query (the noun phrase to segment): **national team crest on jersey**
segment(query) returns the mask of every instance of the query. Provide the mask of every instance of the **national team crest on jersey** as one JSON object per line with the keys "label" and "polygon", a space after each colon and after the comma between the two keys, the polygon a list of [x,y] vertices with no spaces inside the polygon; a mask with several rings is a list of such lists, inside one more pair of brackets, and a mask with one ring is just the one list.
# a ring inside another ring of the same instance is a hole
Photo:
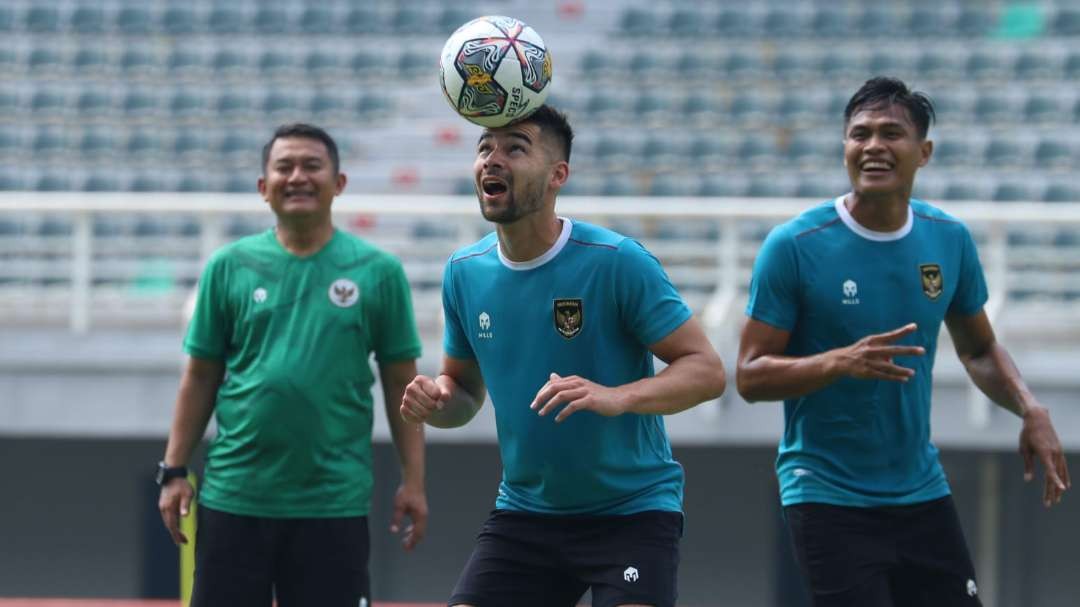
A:
{"label": "national team crest on jersey", "polygon": [[345,308],[353,305],[359,300],[359,290],[357,285],[351,280],[342,278],[335,281],[331,286],[328,294],[331,302],[336,306]]}
{"label": "national team crest on jersey", "polygon": [[943,278],[941,272],[940,264],[920,264],[921,281],[924,294],[931,300],[935,300],[943,293]]}
{"label": "national team crest on jersey", "polygon": [[582,299],[579,298],[575,299],[554,299],[554,322],[556,330],[566,339],[571,339],[581,332],[583,321],[583,306]]}

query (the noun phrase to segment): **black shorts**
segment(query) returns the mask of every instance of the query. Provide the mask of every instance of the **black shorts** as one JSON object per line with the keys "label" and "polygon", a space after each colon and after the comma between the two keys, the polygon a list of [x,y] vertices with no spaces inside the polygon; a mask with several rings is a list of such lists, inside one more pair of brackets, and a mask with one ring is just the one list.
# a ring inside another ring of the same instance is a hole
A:
{"label": "black shorts", "polygon": [[611,607],[623,604],[646,604],[658,607],[673,607],[677,596],[677,572],[684,515],[678,512],[650,511],[627,515],[603,516],[551,516],[496,509],[483,525],[473,552],[454,589],[449,605],[466,604],[478,607],[572,607],[591,587],[593,607]]}
{"label": "black shorts", "polygon": [[195,568],[192,607],[269,607],[275,596],[279,607],[354,607],[370,603],[368,567],[369,537],[366,517],[288,519],[241,516],[215,510],[199,504],[195,552]]}
{"label": "black shorts", "polygon": [[862,607],[976,607],[980,605],[974,571],[955,507],[950,495],[933,501],[904,506],[873,508],[859,508],[810,503],[787,506],[784,511],[796,558],[815,607],[857,606]]}

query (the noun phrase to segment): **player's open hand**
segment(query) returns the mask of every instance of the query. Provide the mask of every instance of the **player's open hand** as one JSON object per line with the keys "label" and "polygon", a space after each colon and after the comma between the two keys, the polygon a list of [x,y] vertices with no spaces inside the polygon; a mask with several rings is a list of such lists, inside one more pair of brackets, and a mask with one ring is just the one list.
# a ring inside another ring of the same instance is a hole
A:
{"label": "player's open hand", "polygon": [[442,410],[450,397],[449,391],[430,377],[418,374],[405,388],[400,411],[402,418],[413,423],[424,423],[436,410]]}
{"label": "player's open hand", "polygon": [[553,411],[561,405],[565,405],[555,417],[555,422],[561,422],[578,410],[589,410],[601,415],[609,417],[616,416],[626,412],[626,405],[616,390],[595,383],[578,376],[563,377],[551,372],[548,381],[539,391],[529,407],[537,412],[541,417]]}
{"label": "player's open hand", "polygon": [[173,541],[178,545],[188,543],[188,539],[180,530],[180,517],[185,517],[189,515],[191,502],[194,496],[194,488],[186,478],[174,478],[162,486],[159,498],[159,509],[163,522]]}
{"label": "player's open hand", "polygon": [[1044,506],[1049,507],[1060,502],[1063,492],[1072,486],[1063,450],[1049,417],[1049,412],[1043,407],[1033,406],[1023,415],[1023,426],[1020,436],[1019,450],[1024,462],[1024,480],[1031,481],[1034,477],[1034,462],[1036,458],[1043,464],[1045,480],[1043,499]]}
{"label": "player's open hand", "polygon": [[918,327],[914,322],[897,329],[884,333],[866,336],[850,346],[832,351],[837,370],[843,375],[863,379],[869,379],[906,382],[915,374],[914,370],[894,363],[893,358],[897,356],[923,356],[926,350],[920,346],[907,346],[894,344],[897,340],[915,331]]}
{"label": "player's open hand", "polygon": [[[390,530],[393,534],[402,533],[402,545],[405,550],[411,550],[425,537],[428,514],[428,508],[424,487],[403,484],[397,489],[394,500],[394,507]],[[410,521],[409,525],[401,527],[407,516]]]}

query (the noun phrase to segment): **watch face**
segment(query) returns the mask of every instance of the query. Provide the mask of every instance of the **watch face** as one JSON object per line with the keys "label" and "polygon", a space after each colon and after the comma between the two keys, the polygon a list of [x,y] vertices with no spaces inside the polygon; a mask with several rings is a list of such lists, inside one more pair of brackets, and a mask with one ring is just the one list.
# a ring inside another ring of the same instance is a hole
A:
{"label": "watch face", "polygon": [[163,484],[164,477],[165,467],[163,463],[159,463],[156,475],[155,476],[155,482],[159,485]]}

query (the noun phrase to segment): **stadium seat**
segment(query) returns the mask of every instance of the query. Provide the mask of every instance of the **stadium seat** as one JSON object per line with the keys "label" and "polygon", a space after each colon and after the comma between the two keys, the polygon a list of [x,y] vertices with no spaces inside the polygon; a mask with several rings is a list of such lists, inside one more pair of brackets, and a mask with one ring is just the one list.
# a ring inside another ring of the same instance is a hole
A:
{"label": "stadium seat", "polygon": [[1030,50],[1021,54],[1017,58],[1013,67],[1014,77],[1019,80],[1049,80],[1058,81],[1062,73],[1062,67],[1057,58],[1047,53],[1039,52],[1035,50]]}
{"label": "stadium seat", "polygon": [[259,57],[257,65],[260,74],[263,78],[272,79],[285,79],[295,71],[295,58],[293,54],[275,50],[266,50]]}
{"label": "stadium seat", "polygon": [[984,153],[984,161],[988,166],[996,168],[1019,168],[1028,166],[1029,162],[1023,145],[1017,141],[1012,139],[1003,138],[991,140]]}
{"label": "stadium seat", "polygon": [[698,135],[691,140],[688,149],[688,161],[692,166],[699,167],[707,171],[711,171],[731,166],[739,142],[732,137],[720,137],[712,133],[705,135]]}
{"label": "stadium seat", "polygon": [[237,175],[227,177],[224,187],[224,191],[230,193],[254,193],[257,191],[255,179],[250,178]]}
{"label": "stadium seat", "polygon": [[1071,144],[1057,137],[1040,141],[1035,148],[1034,161],[1036,168],[1044,170],[1072,170],[1076,165]]}
{"label": "stadium seat", "polygon": [[1023,118],[1027,124],[1052,124],[1060,122],[1064,112],[1062,104],[1058,98],[1046,95],[1035,94],[1027,99],[1024,105],[1023,114]]}
{"label": "stadium seat", "polygon": [[27,63],[30,72],[39,77],[43,75],[53,75],[61,73],[64,70],[65,64],[64,60],[59,51],[54,48],[48,47],[40,47],[32,50],[28,56]]}
{"label": "stadium seat", "polygon": [[800,177],[795,189],[794,195],[801,198],[810,198],[820,200],[826,200],[830,198],[834,198],[848,190],[851,186],[839,179],[818,175],[809,175]]}
{"label": "stadium seat", "polygon": [[408,50],[399,55],[397,68],[402,77],[409,79],[414,79],[424,77],[435,77],[438,70],[437,57],[428,52],[423,52],[415,50]]}
{"label": "stadium seat", "polygon": [[350,59],[348,67],[351,71],[353,77],[364,79],[380,79],[385,73],[385,61],[382,55],[372,50],[362,49],[356,51]]}
{"label": "stadium seat", "polygon": [[974,108],[974,118],[981,124],[987,125],[1008,123],[1020,116],[1010,98],[998,93],[987,93],[982,95],[976,100]]}
{"label": "stadium seat", "polygon": [[156,115],[159,109],[160,101],[156,95],[146,90],[138,89],[134,89],[128,91],[125,95],[122,104],[124,114],[129,118],[148,118]]}
{"label": "stadium seat", "polygon": [[247,29],[247,24],[244,15],[239,8],[229,4],[215,4],[207,15],[205,23],[206,29],[212,33],[222,35],[245,33]]}
{"label": "stadium seat", "polygon": [[166,61],[166,68],[170,77],[174,79],[195,78],[204,78],[208,76],[208,63],[206,54],[200,49],[184,46],[177,46],[170,54]]}
{"label": "stadium seat", "polygon": [[143,35],[153,33],[154,28],[152,15],[148,9],[137,5],[126,5],[116,13],[115,22],[116,29],[123,34],[128,35]]}
{"label": "stadium seat", "polygon": [[75,8],[70,17],[70,29],[77,34],[103,34],[106,30],[106,23],[105,12],[103,8],[97,6],[87,5],[80,5]]}
{"label": "stadium seat", "polygon": [[996,23],[997,16],[994,10],[984,6],[972,4],[963,8],[955,21],[954,31],[962,36],[973,37],[983,37],[988,35]]}
{"label": "stadium seat", "polygon": [[700,50],[686,50],[676,58],[674,68],[677,75],[682,79],[693,81],[711,77],[714,72],[716,67],[711,54],[701,52]]}
{"label": "stadium seat", "polygon": [[198,18],[192,6],[184,4],[170,4],[166,10],[162,13],[160,24],[160,30],[169,35],[188,35],[193,34],[199,31],[199,27]]}
{"label": "stadium seat", "polygon": [[30,106],[31,112],[41,120],[55,121],[63,117],[69,107],[66,97],[60,89],[50,88],[45,88],[34,91],[30,101]]}
{"label": "stadium seat", "polygon": [[87,192],[115,192],[122,191],[119,180],[112,176],[108,175],[99,175],[95,174],[90,176],[83,180],[80,189]]}
{"label": "stadium seat", "polygon": [[60,32],[61,21],[59,8],[54,6],[31,6],[26,13],[25,18],[25,29],[32,33],[39,34],[44,33],[48,34]]}
{"label": "stadium seat", "polygon": [[1045,202],[1057,203],[1060,202],[1080,202],[1080,188],[1070,183],[1053,183],[1047,187],[1043,194],[1042,199]]}
{"label": "stadium seat", "polygon": [[782,6],[775,6],[769,9],[762,20],[761,27],[766,37],[777,39],[788,39],[803,35],[807,26],[805,13],[794,10],[797,5],[787,4]]}
{"label": "stadium seat", "polygon": [[170,95],[169,104],[169,109],[172,119],[182,121],[205,117],[206,100],[204,96],[200,93],[190,89],[181,89],[175,91]]}
{"label": "stadium seat", "polygon": [[[184,175],[179,178],[174,187],[174,190],[180,192],[200,192],[213,191],[212,185],[206,177],[202,175]],[[233,234],[228,235],[233,236]]]}
{"label": "stadium seat", "polygon": [[301,13],[299,21],[299,28],[301,32],[308,34],[314,34],[323,35],[337,31],[337,25],[335,16],[329,8],[320,4],[305,6]]}
{"label": "stadium seat", "polygon": [[263,141],[251,132],[234,130],[225,134],[220,143],[218,149],[220,158],[232,166],[242,166],[259,165],[256,159],[260,158]]}
{"label": "stadium seat", "polygon": [[332,79],[341,75],[342,69],[338,56],[332,52],[321,50],[313,50],[307,54],[304,60],[304,70],[309,78],[326,79]]}
{"label": "stadium seat", "polygon": [[23,138],[17,133],[8,129],[0,129],[0,160],[13,159],[25,153],[25,149],[23,146]]}
{"label": "stadium seat", "polygon": [[1000,57],[993,53],[982,51],[976,51],[971,54],[967,60],[965,68],[969,79],[980,81],[1000,81],[1007,78],[1009,71],[1008,67]]}
{"label": "stadium seat", "polygon": [[49,172],[39,176],[34,185],[34,190],[45,192],[62,192],[72,190],[72,180],[66,175],[58,173]]}
{"label": "stadium seat", "polygon": [[357,6],[353,6],[346,15],[344,25],[346,33],[355,35],[358,34],[367,34],[383,32],[387,29],[383,24],[380,16],[373,6],[367,5],[361,5]]}
{"label": "stadium seat", "polygon": [[752,13],[743,7],[725,7],[717,16],[715,22],[715,30],[721,37],[732,38],[744,38],[762,36],[762,29]]}
{"label": "stadium seat", "polygon": [[750,182],[746,190],[745,195],[751,197],[759,197],[776,198],[793,196],[794,191],[794,187],[786,181],[770,177],[754,177]]}
{"label": "stadium seat", "polygon": [[651,196],[669,197],[672,196],[686,196],[691,194],[697,189],[690,183],[690,179],[687,176],[667,173],[662,173],[654,176],[650,181],[647,194]]}
{"label": "stadium seat", "polygon": [[618,174],[607,177],[600,190],[600,194],[604,196],[632,196],[640,194],[632,176],[625,174]]}
{"label": "stadium seat", "polygon": [[441,36],[448,36],[458,28],[476,16],[475,13],[469,10],[465,7],[457,6],[444,6],[441,13],[436,20],[435,33]]}
{"label": "stadium seat", "polygon": [[759,92],[751,87],[735,95],[728,109],[729,115],[734,124],[745,125],[762,125],[774,119],[774,104],[772,99]]}
{"label": "stadium seat", "polygon": [[211,60],[211,66],[215,72],[215,76],[219,78],[228,78],[232,77],[243,76],[250,73],[251,63],[251,58],[244,53],[236,50],[228,49],[221,49],[214,54]]}
{"label": "stadium seat", "polygon": [[671,35],[678,37],[691,38],[702,35],[707,34],[709,29],[709,22],[701,10],[691,6],[683,6],[673,10],[667,22],[667,32]]}
{"label": "stadium seat", "polygon": [[15,30],[15,16],[14,7],[4,4],[0,5],[0,32],[9,32]]}
{"label": "stadium seat", "polygon": [[81,160],[88,163],[99,163],[111,159],[115,152],[115,142],[113,136],[107,131],[95,129],[90,129],[85,131],[80,139],[78,146],[78,150]]}
{"label": "stadium seat", "polygon": [[1010,182],[999,183],[995,188],[992,197],[993,201],[1008,202],[1030,201],[1035,199],[1032,188],[1025,183],[1021,182]]}
{"label": "stadium seat", "polygon": [[804,133],[795,136],[787,145],[784,154],[787,161],[800,168],[808,168],[828,166],[838,166],[842,160],[842,145],[839,139],[839,134],[834,133],[835,137],[827,138],[818,133]]}
{"label": "stadium seat", "polygon": [[391,114],[393,107],[392,102],[385,96],[378,93],[364,93],[358,97],[354,105],[355,116],[362,121],[373,121],[382,119]]}
{"label": "stadium seat", "polygon": [[661,31],[660,21],[653,12],[643,8],[629,8],[621,13],[619,24],[619,32],[625,35],[638,37],[658,35]]}
{"label": "stadium seat", "polygon": [[390,25],[394,32],[404,35],[416,35],[428,33],[433,29],[428,15],[422,8],[415,6],[411,6],[406,3],[397,5],[397,9],[391,17]]}
{"label": "stadium seat", "polygon": [[22,72],[22,64],[18,53],[15,49],[5,45],[0,47],[0,77],[19,72]]}
{"label": "stadium seat", "polygon": [[670,74],[670,66],[666,65],[663,57],[658,54],[655,50],[649,49],[639,49],[632,54],[627,62],[627,66],[631,75],[635,81],[639,82],[644,81],[657,80]]}
{"label": "stadium seat", "polygon": [[214,105],[216,113],[218,117],[227,121],[235,121],[244,119],[249,117],[253,114],[255,103],[253,97],[245,91],[229,91],[220,93]]}
{"label": "stadium seat", "polygon": [[762,79],[765,75],[766,71],[759,55],[744,51],[738,50],[728,55],[724,61],[724,66],[725,78],[729,80],[738,80],[745,81]]}
{"label": "stadium seat", "polygon": [[755,168],[760,168],[776,164],[777,156],[774,143],[770,137],[761,134],[759,135],[750,135],[744,138],[737,150],[740,165]]}
{"label": "stadium seat", "polygon": [[642,167],[647,170],[663,171],[675,168],[680,164],[679,160],[682,156],[675,141],[669,137],[658,134],[652,134],[645,140],[638,155]]}
{"label": "stadium seat", "polygon": [[133,162],[142,164],[151,163],[161,155],[162,147],[162,143],[158,134],[150,130],[136,130],[130,134],[124,147],[129,163]]}
{"label": "stadium seat", "polygon": [[72,72],[81,76],[88,77],[99,77],[107,72],[110,67],[110,62],[108,57],[103,50],[94,46],[89,46],[77,50],[71,58],[71,62]]}
{"label": "stadium seat", "polygon": [[331,121],[341,117],[347,106],[345,99],[339,94],[328,92],[319,92],[311,97],[308,107],[308,111],[320,122]]}
{"label": "stadium seat", "polygon": [[719,104],[712,96],[702,92],[696,91],[688,96],[683,102],[680,116],[690,124],[697,124],[701,125],[711,123],[714,119],[722,110]]}
{"label": "stadium seat", "polygon": [[888,3],[878,6],[864,4],[863,11],[856,17],[853,34],[862,37],[895,36],[900,28],[895,12],[891,9],[893,5]]}
{"label": "stadium seat", "polygon": [[934,38],[946,36],[952,32],[953,23],[950,15],[939,6],[915,6],[908,15],[907,30],[912,36],[923,38]]}
{"label": "stadium seat", "polygon": [[629,163],[632,156],[630,146],[624,139],[605,135],[598,139],[592,149],[592,155],[594,160],[601,169],[607,171],[623,169]]}
{"label": "stadium seat", "polygon": [[815,35],[824,39],[832,39],[844,37],[852,33],[851,11],[840,9],[830,6],[817,6],[810,18],[809,31]]}
{"label": "stadium seat", "polygon": [[817,78],[816,66],[812,63],[812,58],[807,56],[807,52],[801,51],[778,52],[772,63],[772,71],[776,78],[786,83],[801,83],[813,78]]}
{"label": "stadium seat", "polygon": [[1063,68],[1063,79],[1067,81],[1075,81],[1080,79],[1080,51],[1073,51],[1066,56]]}
{"label": "stadium seat", "polygon": [[272,5],[260,5],[255,12],[253,19],[253,27],[255,31],[260,34],[279,34],[291,32],[288,13],[280,6]]}
{"label": "stadium seat", "polygon": [[955,167],[975,167],[981,164],[982,155],[978,154],[969,140],[962,138],[950,138],[936,142],[930,162],[932,166]]}
{"label": "stadium seat", "polygon": [[637,118],[647,123],[661,121],[670,118],[671,107],[671,103],[669,99],[659,94],[648,92],[637,96],[633,103],[633,112]]}
{"label": "stadium seat", "polygon": [[916,60],[915,71],[922,78],[945,81],[956,81],[963,78],[963,64],[955,51],[944,51],[930,50],[922,53]]}
{"label": "stadium seat", "polygon": [[124,50],[120,57],[119,64],[124,75],[128,78],[143,78],[150,79],[157,75],[159,66],[158,60],[156,54],[152,51],[148,51],[137,45],[133,45]]}
{"label": "stadium seat", "polygon": [[[72,223],[69,219],[56,216],[57,215],[48,215],[37,227],[37,235],[42,236],[68,236],[73,233],[74,227]],[[46,179],[53,181],[51,177],[46,176]]]}
{"label": "stadium seat", "polygon": [[971,201],[986,200],[987,194],[985,187],[970,181],[959,180],[950,182],[944,189],[942,193],[942,199],[953,201]]}
{"label": "stadium seat", "polygon": [[613,71],[617,69],[616,61],[612,53],[607,53],[594,49],[590,49],[583,53],[580,64],[580,68],[584,77],[590,79],[603,79],[610,78]]}
{"label": "stadium seat", "polygon": [[183,163],[196,165],[200,164],[208,157],[209,147],[209,143],[207,138],[202,132],[188,129],[179,131],[171,147],[172,152],[175,159]]}
{"label": "stadium seat", "polygon": [[128,184],[127,190],[133,192],[159,192],[166,191],[163,182],[155,175],[144,175],[136,175]]}
{"label": "stadium seat", "polygon": [[864,71],[859,59],[850,53],[841,51],[826,51],[817,62],[817,71],[821,78],[827,81],[847,83],[855,79],[856,75],[862,75]]}
{"label": "stadium seat", "polygon": [[1051,30],[1055,35],[1067,37],[1080,36],[1080,9],[1071,8],[1063,8],[1058,11],[1052,23]]}
{"label": "stadium seat", "polygon": [[299,103],[297,97],[293,94],[281,91],[271,90],[263,99],[261,103],[261,111],[266,114],[274,121],[280,121],[287,116],[295,116]]}

